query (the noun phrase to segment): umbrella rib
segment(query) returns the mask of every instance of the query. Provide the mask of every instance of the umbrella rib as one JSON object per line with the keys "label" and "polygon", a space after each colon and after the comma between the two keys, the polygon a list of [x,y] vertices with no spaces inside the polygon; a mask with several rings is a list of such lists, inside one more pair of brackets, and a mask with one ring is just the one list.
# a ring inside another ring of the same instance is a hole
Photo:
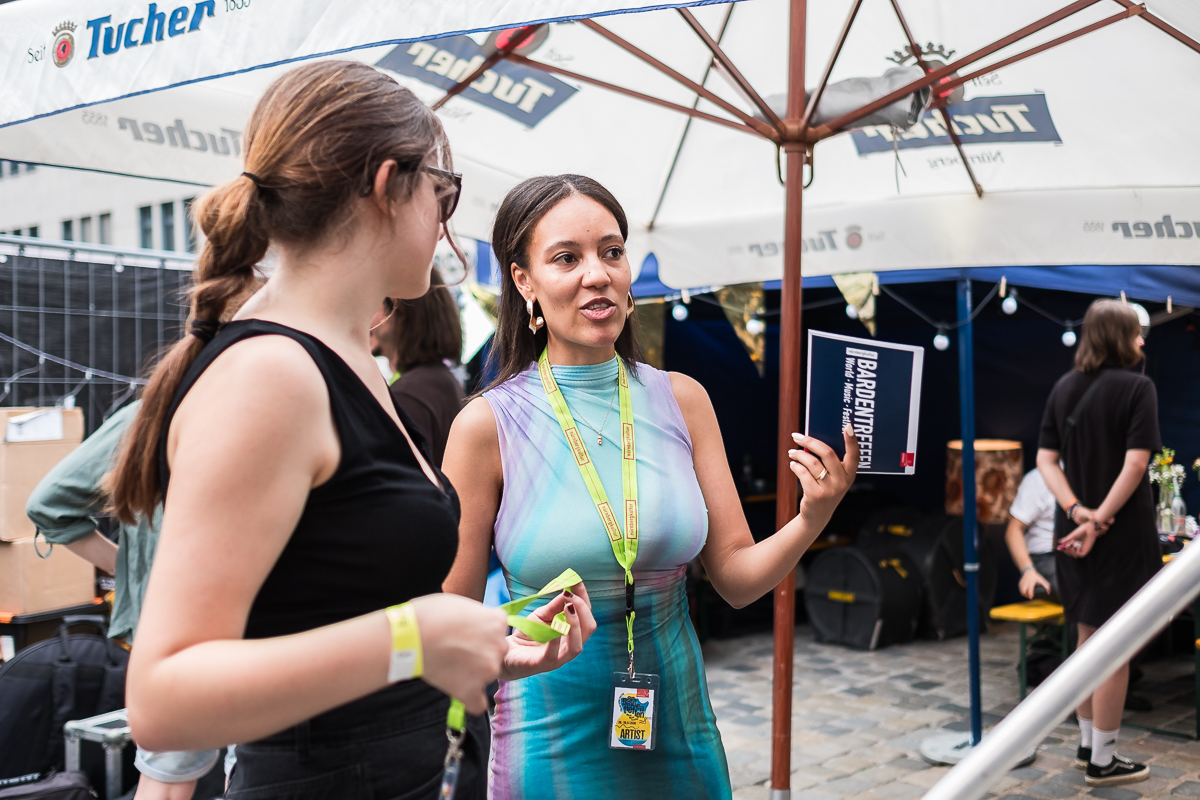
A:
{"label": "umbrella rib", "polygon": [[[1200,53],[1200,43],[1188,36],[1178,29],[1148,11],[1141,15],[1143,19],[1166,33],[1196,52]],[[1137,5],[1131,0],[1114,0],[1118,3],[1128,9]]]}
{"label": "umbrella rib", "polygon": [[799,132],[797,138],[802,139],[807,131],[816,108],[827,86],[834,67],[862,4],[862,0],[855,0],[844,24],[817,88],[809,99],[800,122]]}
{"label": "umbrella rib", "polygon": [[1131,5],[1124,11],[1020,53],[996,63],[949,81],[939,87],[947,90],[951,90],[982,75],[992,72],[1057,46],[1125,19],[1146,14],[1145,5]]}
{"label": "umbrella rib", "polygon": [[[663,183],[655,209],[647,225],[648,231],[653,229],[663,204],[667,190],[672,179],[685,142],[689,132],[692,118],[690,116],[685,123],[684,129],[681,135],[667,175]],[[734,4],[729,4],[717,38],[718,43],[722,41],[735,7]],[[709,64],[701,80],[702,85],[706,83],[714,66],[714,62],[711,58]],[[697,97],[693,104],[693,109],[697,109],[700,97]]]}
{"label": "umbrella rib", "polygon": [[952,63],[926,74],[923,78],[914,81],[894,91],[815,129],[817,139],[826,138],[839,132],[844,127],[912,93],[936,83],[941,79],[1006,47],[1054,24],[1086,8],[1096,4],[1100,0],[1075,0],[1077,1],[1003,38]]}
{"label": "umbrella rib", "polygon": [[511,53],[507,59],[512,62],[559,75],[586,83],[685,114],[690,117],[701,119],[765,138],[769,138],[756,129],[738,122],[703,112],[590,77],[541,62],[536,61]]}
{"label": "umbrella rib", "polygon": [[484,74],[488,70],[501,60],[506,58],[514,51],[523,44],[546,23],[542,23],[525,27],[523,35],[519,34],[491,55],[471,73],[448,90],[446,94],[431,106],[432,110],[436,111],[452,98],[461,93]]}
{"label": "umbrella rib", "polygon": [[[932,94],[933,103],[943,119],[946,130],[959,155],[960,159],[971,182],[978,198],[982,198],[984,192],[972,169],[966,156],[958,133],[954,130],[954,126],[946,109],[945,93],[935,90]],[[921,50],[915,39],[899,5],[899,0],[891,0],[893,9],[909,43],[910,50],[922,70],[926,73],[931,72],[922,56]]]}
{"label": "umbrella rib", "polygon": [[680,7],[676,9],[711,52],[716,62],[720,64],[729,75],[737,87],[762,113],[771,125],[782,132],[782,122],[778,116],[752,86],[723,51],[718,42],[713,39],[688,9]]}
{"label": "umbrella rib", "polygon": [[582,19],[580,22],[621,48],[678,82],[705,99],[737,117],[765,137],[775,142],[780,142],[780,134],[778,130],[746,113],[731,103],[718,96],[597,23],[590,19]]}

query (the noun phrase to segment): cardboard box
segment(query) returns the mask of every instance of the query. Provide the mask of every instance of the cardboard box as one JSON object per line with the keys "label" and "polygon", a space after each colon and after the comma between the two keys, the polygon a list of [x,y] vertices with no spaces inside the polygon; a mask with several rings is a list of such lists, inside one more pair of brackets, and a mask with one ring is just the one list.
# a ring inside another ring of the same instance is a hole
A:
{"label": "cardboard box", "polygon": [[[0,430],[6,434],[0,445],[0,543],[32,538],[37,531],[25,513],[25,505],[33,490],[43,477],[83,440],[83,409],[0,408]],[[9,442],[9,436],[23,440]],[[42,438],[57,435],[62,438]],[[26,424],[18,424],[24,417]]]}
{"label": "cardboard box", "polygon": [[17,615],[34,613],[81,605],[92,602],[94,595],[94,566],[62,546],[55,546],[51,549],[46,542],[39,540],[36,547],[43,553],[50,549],[49,558],[43,559],[38,555],[33,538],[11,542],[0,542],[0,612]]}

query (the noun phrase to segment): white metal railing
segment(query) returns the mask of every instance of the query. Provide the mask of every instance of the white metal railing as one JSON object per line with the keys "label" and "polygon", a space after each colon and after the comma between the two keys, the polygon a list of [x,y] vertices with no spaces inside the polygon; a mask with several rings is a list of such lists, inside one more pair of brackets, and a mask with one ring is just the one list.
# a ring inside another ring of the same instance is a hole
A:
{"label": "white metal railing", "polygon": [[162,267],[173,269],[192,270],[197,254],[175,251],[121,248],[107,245],[0,234],[0,255],[20,255],[36,258],[85,261],[97,263],[119,263],[131,266]]}
{"label": "white metal railing", "polygon": [[997,725],[972,751],[925,794],[923,800],[978,800],[1024,756],[1028,754],[1031,744],[1039,743],[1085,698],[1121,665],[1129,660],[1200,593],[1200,544],[1187,548],[1168,564],[1045,681]]}

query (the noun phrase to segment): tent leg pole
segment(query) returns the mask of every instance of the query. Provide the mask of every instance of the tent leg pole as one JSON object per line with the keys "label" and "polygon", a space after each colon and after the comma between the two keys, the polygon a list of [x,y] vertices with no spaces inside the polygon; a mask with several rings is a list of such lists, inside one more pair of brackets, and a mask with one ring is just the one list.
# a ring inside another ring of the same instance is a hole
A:
{"label": "tent leg pole", "polygon": [[960,410],[962,445],[962,470],[964,558],[968,634],[970,710],[972,745],[978,745],[982,735],[979,644],[980,628],[978,585],[979,559],[978,555],[975,458],[975,417],[973,351],[973,327],[970,318],[972,307],[971,280],[963,278],[958,281],[958,340],[960,384]]}
{"label": "tent leg pole", "polygon": [[[782,146],[786,152],[784,254],[781,306],[777,475],[777,531],[795,517],[798,507],[798,483],[790,471],[787,451],[795,446],[790,434],[800,430],[802,344],[801,339],[801,234],[803,169],[808,154],[803,141],[785,141]],[[795,592],[795,570],[774,590],[774,646],[771,787],[770,800],[790,800],[791,742]],[[785,128],[802,118],[806,102],[804,75],[806,24],[806,0],[791,0],[790,17],[788,97]]]}

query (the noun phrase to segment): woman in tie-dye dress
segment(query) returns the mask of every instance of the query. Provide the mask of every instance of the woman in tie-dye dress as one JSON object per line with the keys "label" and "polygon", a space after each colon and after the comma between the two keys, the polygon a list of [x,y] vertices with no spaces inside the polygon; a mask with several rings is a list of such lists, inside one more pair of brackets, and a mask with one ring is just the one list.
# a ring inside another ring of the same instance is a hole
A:
{"label": "woman in tie-dye dress", "polygon": [[[799,437],[789,465],[805,491],[799,514],[774,536],[755,545],[743,516],[710,400],[696,381],[641,364],[632,321],[631,270],[625,255],[626,218],[616,199],[598,183],[579,175],[528,179],[510,192],[497,213],[492,243],[503,272],[498,328],[492,350],[499,377],[457,417],[447,447],[444,470],[458,489],[462,504],[459,552],[444,589],[482,599],[490,551],[494,545],[513,597],[530,595],[569,566],[581,574],[598,627],[578,658],[557,670],[501,683],[494,716],[491,793],[498,800],[730,797],[727,762],[708,695],[700,648],[689,620],[684,584],[686,564],[699,554],[713,585],[730,604],[740,607],[761,596],[791,572],[854,478],[859,447],[848,429],[845,464],[824,444]],[[636,671],[660,676],[654,750],[611,750],[614,673],[628,670],[625,571],[618,563],[606,529],[535,365],[543,350],[571,415],[612,508],[623,508],[621,415],[617,389],[620,358],[627,370],[634,429],[639,543],[632,569],[636,587],[634,637]]]}

